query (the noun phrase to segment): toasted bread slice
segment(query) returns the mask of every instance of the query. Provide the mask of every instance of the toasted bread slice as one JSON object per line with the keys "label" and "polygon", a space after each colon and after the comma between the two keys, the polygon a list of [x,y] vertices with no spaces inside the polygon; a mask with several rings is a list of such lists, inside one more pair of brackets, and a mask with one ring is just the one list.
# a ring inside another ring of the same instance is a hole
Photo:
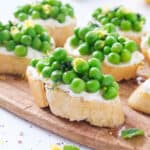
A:
{"label": "toasted bread slice", "polygon": [[129,106],[136,110],[143,112],[147,114],[150,114],[150,79],[147,80],[142,84],[133,92],[128,101]]}
{"label": "toasted bread slice", "polygon": [[[108,101],[103,99],[104,98],[100,97],[99,100],[95,100],[94,97],[90,100],[89,101],[88,96],[84,97],[83,97],[77,94],[73,95],[69,93],[73,91],[69,91],[69,87],[68,90],[57,87],[54,88],[52,84],[50,82],[46,83],[45,83],[41,80],[36,78],[33,74],[29,68],[27,70],[27,75],[29,82],[31,90],[35,100],[39,107],[46,107],[47,105],[47,101],[48,101],[51,112],[57,116],[58,116],[69,119],[71,121],[78,121],[85,120],[91,124],[96,126],[105,127],[114,127],[123,124],[124,120],[124,115],[121,103],[119,97],[118,97],[113,100]],[[45,91],[43,88],[45,85]]]}

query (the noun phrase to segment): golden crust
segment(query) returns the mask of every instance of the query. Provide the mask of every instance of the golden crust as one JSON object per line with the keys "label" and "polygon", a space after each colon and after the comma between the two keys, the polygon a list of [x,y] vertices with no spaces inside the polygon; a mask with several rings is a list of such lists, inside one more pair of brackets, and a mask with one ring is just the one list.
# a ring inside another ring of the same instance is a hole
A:
{"label": "golden crust", "polygon": [[145,113],[148,114],[150,114],[150,93],[147,93],[142,90],[142,85],[136,89],[129,98],[128,101],[128,105],[134,109]]}
{"label": "golden crust", "polygon": [[34,97],[34,99],[37,105],[42,108],[47,107],[48,107],[48,104],[47,99],[45,93],[45,88],[43,83],[39,80],[35,80],[30,73],[30,72],[27,71],[26,73],[30,88],[31,92]]}
{"label": "golden crust", "polygon": [[113,65],[103,62],[102,67],[102,72],[106,74],[110,74],[114,77],[116,81],[120,81],[126,79],[124,80],[128,80],[136,77],[137,73],[137,70],[142,66],[142,62],[141,62],[137,64],[132,64],[125,66],[117,66]]}
{"label": "golden crust", "polygon": [[142,47],[142,52],[145,58],[149,65],[150,65],[150,54],[146,48]]}
{"label": "golden crust", "polygon": [[11,55],[8,55],[0,54],[0,74],[12,74],[17,75],[15,74],[20,75],[25,75],[26,70],[27,66],[29,63],[30,59],[23,57],[22,58],[20,57],[15,56]]}
{"label": "golden crust", "polygon": [[[47,85],[49,86],[45,86],[45,90],[42,88],[44,88],[44,84],[39,80],[35,80],[30,73],[27,72],[27,74],[31,91],[38,106],[43,107],[47,106],[47,101],[48,100],[51,112],[57,116],[58,116],[69,119],[71,121],[78,121],[85,120],[91,124],[96,126],[105,127],[114,127],[123,124],[124,120],[124,115],[121,102],[120,101],[119,97],[112,101],[101,102],[92,100],[91,101],[85,100],[81,97],[74,97],[70,95],[66,92],[60,89],[56,88],[52,88],[50,84]],[[46,105],[42,105],[45,104],[46,104]],[[46,98],[47,95],[47,99]]]}

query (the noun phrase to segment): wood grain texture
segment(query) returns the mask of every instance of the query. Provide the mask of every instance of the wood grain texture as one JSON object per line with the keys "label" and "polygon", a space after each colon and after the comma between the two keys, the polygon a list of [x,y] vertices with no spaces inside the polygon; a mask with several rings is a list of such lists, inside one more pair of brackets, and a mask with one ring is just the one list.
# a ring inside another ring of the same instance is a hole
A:
{"label": "wood grain texture", "polygon": [[[120,95],[123,103],[126,120],[124,125],[118,128],[111,129],[105,128],[100,128],[92,126],[87,123],[83,122],[69,122],[68,120],[57,117],[50,113],[49,109],[41,109],[36,106],[29,90],[27,82],[22,80],[18,80],[11,77],[6,77],[5,80],[0,80],[0,106],[22,118],[31,122],[41,127],[57,134],[71,140],[97,150],[150,150],[150,116],[148,116],[133,110],[127,106],[127,99],[133,90],[137,87],[136,82],[132,80],[127,82],[123,82],[119,85],[121,85]],[[125,140],[119,137],[120,130],[125,127],[135,127],[143,129],[145,132],[145,137],[137,137],[130,140]]]}

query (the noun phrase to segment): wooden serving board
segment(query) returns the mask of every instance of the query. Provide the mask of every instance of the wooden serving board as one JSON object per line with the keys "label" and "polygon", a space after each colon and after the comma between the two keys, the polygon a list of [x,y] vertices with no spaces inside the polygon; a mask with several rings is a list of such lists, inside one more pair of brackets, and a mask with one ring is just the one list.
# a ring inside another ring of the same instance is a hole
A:
{"label": "wooden serving board", "polygon": [[[120,83],[121,87],[120,95],[123,103],[125,115],[125,124],[120,127],[112,129],[104,128],[100,128],[92,126],[85,122],[69,122],[68,120],[57,117],[50,113],[49,109],[41,109],[36,106],[29,90],[28,85],[26,81],[16,79],[12,77],[7,77],[3,80],[0,80],[0,107],[4,108],[9,111],[24,119],[29,121],[41,127],[57,134],[71,140],[97,150],[150,150],[150,116],[148,116],[133,110],[127,106],[127,99],[133,90],[137,87],[136,82],[132,80],[127,82],[128,81]],[[145,130],[145,137],[136,137],[132,139],[128,140],[122,139],[119,135],[120,130],[126,127],[136,127]]]}

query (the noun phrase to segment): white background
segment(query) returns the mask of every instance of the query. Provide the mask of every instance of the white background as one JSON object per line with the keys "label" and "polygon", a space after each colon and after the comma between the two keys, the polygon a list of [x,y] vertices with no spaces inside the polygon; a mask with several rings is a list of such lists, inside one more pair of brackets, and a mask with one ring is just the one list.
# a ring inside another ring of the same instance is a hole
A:
{"label": "white background", "polygon": [[[33,125],[11,114],[0,108],[0,150],[50,150],[50,145],[57,143],[70,143],[70,142],[65,139],[64,139],[44,130]],[[120,5],[122,4],[127,6],[132,9],[140,12],[147,16],[149,14],[150,17],[150,7],[144,3],[144,0],[62,0],[69,2],[74,6],[76,14],[78,21],[78,25],[82,25],[86,24],[90,17],[91,12],[96,8],[100,6],[106,7],[110,7],[116,5]],[[31,2],[31,0],[0,0],[0,19],[4,21],[8,20],[13,17],[12,16],[12,12],[18,4],[19,5],[20,5],[24,3]],[[82,150],[89,150],[89,149],[81,147]],[[148,22],[150,29],[150,18]]]}

